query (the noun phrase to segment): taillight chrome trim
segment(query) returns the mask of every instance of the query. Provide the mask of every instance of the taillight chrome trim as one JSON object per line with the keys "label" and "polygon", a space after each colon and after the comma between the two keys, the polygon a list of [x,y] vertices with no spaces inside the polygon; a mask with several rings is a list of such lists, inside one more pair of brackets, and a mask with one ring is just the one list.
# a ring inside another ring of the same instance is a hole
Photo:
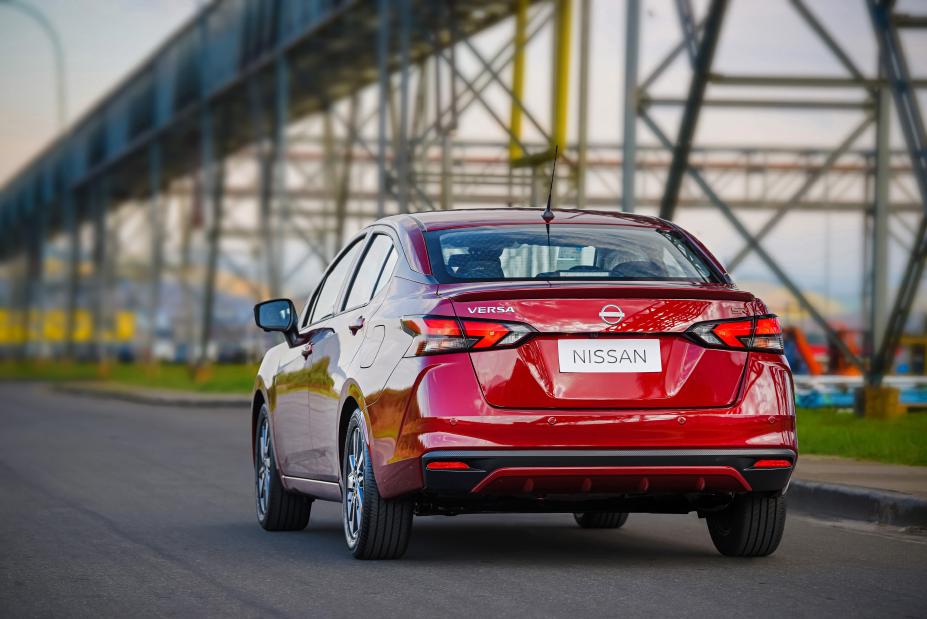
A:
{"label": "taillight chrome trim", "polygon": [[[498,350],[518,347],[538,331],[529,325],[521,322],[471,318],[441,315],[411,315],[402,317],[400,321],[401,329],[414,338],[404,357],[425,356],[458,352],[479,352],[485,350]],[[491,331],[483,333],[468,329],[468,325],[473,326],[496,325],[504,328],[506,333],[481,345],[496,334]],[[436,327],[445,331],[431,334],[423,333],[422,327],[428,327],[428,321],[444,324]],[[453,327],[453,332],[448,331]]]}
{"label": "taillight chrome trim", "polygon": [[[748,352],[764,352],[772,354],[782,354],[784,350],[781,326],[775,313],[740,318],[724,319],[699,322],[692,325],[686,330],[686,335],[695,342],[707,348]],[[734,328],[723,333],[718,333],[715,329],[719,326],[729,325]],[[737,331],[736,326],[742,324],[749,324],[749,332]],[[758,338],[763,338],[764,345],[758,345]]]}

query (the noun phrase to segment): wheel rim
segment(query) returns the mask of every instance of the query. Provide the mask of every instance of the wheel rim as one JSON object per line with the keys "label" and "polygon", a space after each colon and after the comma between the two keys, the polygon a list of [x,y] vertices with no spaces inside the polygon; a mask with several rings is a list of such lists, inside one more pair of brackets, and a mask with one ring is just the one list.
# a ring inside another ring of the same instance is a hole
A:
{"label": "wheel rim", "polygon": [[256,496],[257,508],[259,517],[263,518],[267,510],[268,498],[272,467],[271,458],[271,443],[269,423],[267,418],[263,416],[259,432],[258,451],[256,462]]}
{"label": "wheel rim", "polygon": [[353,544],[356,540],[360,530],[363,512],[364,488],[364,481],[366,462],[364,441],[359,428],[355,427],[352,433],[348,455],[345,480],[345,497],[343,511],[345,532],[349,542]]}

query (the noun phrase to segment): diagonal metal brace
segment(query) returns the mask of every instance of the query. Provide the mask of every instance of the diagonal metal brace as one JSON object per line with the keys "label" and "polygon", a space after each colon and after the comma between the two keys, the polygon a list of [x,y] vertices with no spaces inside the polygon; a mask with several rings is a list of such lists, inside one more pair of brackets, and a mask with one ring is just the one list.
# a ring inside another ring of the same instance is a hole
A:
{"label": "diagonal metal brace", "polygon": [[[804,182],[790,197],[785,206],[777,210],[758,231],[754,236],[758,242],[768,235],[771,231],[790,211],[799,206],[804,197],[833,166],[837,161],[853,144],[874,120],[874,115],[870,114],[848,135],[846,139],[831,152],[819,168],[807,176]],[[728,263],[728,268],[733,271],[750,253],[755,247],[747,243]]]}
{"label": "diagonal metal brace", "polygon": [[660,208],[660,218],[673,219],[678,200],[683,175],[687,167],[693,139],[704,98],[710,72],[729,0],[712,0],[699,46],[688,95],[673,152],[673,155]]}
{"label": "diagonal metal brace", "polygon": [[[840,337],[823,316],[788,275],[757,241],[725,201],[721,199],[695,167],[688,163],[685,170],[708,198],[735,229],[750,245],[755,246],[755,252],[824,331],[827,336],[847,359],[854,365],[862,369],[863,363]],[[641,112],[641,118],[666,149],[672,148],[672,142],[646,112]]]}

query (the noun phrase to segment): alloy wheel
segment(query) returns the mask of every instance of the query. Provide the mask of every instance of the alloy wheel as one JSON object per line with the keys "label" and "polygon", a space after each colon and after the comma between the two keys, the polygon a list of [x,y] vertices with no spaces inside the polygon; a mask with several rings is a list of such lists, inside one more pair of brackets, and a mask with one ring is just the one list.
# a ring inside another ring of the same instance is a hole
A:
{"label": "alloy wheel", "polygon": [[356,541],[360,531],[363,511],[364,489],[364,482],[366,465],[365,448],[363,437],[359,429],[355,427],[353,431],[350,443],[345,481],[344,520],[345,532],[349,543],[353,545]]}
{"label": "alloy wheel", "polygon": [[256,462],[256,498],[259,517],[263,518],[267,512],[268,500],[272,472],[271,453],[271,443],[269,423],[267,418],[263,417],[259,431],[258,452]]}

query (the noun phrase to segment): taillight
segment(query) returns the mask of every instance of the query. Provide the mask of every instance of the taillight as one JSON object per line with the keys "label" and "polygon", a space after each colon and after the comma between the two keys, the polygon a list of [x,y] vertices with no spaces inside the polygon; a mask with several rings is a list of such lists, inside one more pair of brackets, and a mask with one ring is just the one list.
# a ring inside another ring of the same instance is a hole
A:
{"label": "taillight", "polygon": [[772,352],[781,352],[783,348],[782,333],[781,326],[778,320],[775,316],[769,316],[767,317],[760,317],[757,319],[752,348],[758,350],[764,350]]}
{"label": "taillight", "polygon": [[783,348],[781,327],[777,318],[771,315],[742,319],[702,322],[690,327],[689,333],[704,344],[713,347],[741,350],[750,350],[775,353],[781,353]]}
{"label": "taillight", "polygon": [[404,317],[401,322],[403,330],[415,337],[406,356],[417,356],[467,350],[478,350],[509,347],[517,344],[534,331],[530,326],[519,323],[468,319],[460,320],[452,317],[430,316]]}

